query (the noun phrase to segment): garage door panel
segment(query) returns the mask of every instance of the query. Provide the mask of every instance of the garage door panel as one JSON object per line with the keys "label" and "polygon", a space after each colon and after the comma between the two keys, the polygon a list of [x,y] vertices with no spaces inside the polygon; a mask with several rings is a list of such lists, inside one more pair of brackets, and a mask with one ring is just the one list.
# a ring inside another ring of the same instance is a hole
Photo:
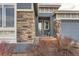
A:
{"label": "garage door panel", "polygon": [[67,20],[65,21],[66,20],[62,21],[61,26],[61,32],[62,36],[66,36],[71,37],[77,40],[79,40],[79,21],[74,20],[72,21],[73,20],[69,21]]}

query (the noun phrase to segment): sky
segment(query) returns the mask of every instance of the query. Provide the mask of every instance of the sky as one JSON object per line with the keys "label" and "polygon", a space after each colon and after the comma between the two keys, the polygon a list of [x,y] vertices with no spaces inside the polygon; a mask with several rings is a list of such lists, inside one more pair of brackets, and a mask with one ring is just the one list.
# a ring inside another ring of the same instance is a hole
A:
{"label": "sky", "polygon": [[0,0],[0,3],[13,3],[17,2],[22,3],[22,2],[33,3],[68,3],[79,4],[79,0]]}
{"label": "sky", "polygon": [[75,4],[69,3],[62,3],[60,8],[58,9],[61,10],[79,10],[79,4]]}

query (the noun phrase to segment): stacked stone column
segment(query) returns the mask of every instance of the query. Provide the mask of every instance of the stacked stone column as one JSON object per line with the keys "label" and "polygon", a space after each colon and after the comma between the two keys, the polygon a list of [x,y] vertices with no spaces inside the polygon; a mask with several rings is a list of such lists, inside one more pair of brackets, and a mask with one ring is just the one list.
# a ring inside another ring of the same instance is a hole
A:
{"label": "stacked stone column", "polygon": [[34,12],[33,11],[27,12],[29,11],[18,11],[17,14],[17,35],[18,41],[23,42],[25,42],[32,41],[32,40],[35,36],[35,23]]}

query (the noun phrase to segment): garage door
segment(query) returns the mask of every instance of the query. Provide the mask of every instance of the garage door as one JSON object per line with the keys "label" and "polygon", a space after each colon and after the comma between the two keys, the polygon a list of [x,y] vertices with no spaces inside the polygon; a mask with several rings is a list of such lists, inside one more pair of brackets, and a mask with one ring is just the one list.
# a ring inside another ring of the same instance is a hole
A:
{"label": "garage door", "polygon": [[62,36],[67,36],[73,38],[74,38],[74,39],[79,41],[79,21],[77,20],[63,20],[61,24],[61,32]]}

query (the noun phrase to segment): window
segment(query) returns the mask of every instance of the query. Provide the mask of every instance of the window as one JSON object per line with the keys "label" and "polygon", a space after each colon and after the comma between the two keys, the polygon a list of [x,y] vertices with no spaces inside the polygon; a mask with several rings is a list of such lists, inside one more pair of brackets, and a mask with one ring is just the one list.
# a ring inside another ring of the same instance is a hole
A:
{"label": "window", "polygon": [[6,27],[14,27],[14,8],[6,8]]}
{"label": "window", "polygon": [[14,27],[14,5],[2,5],[2,8],[0,8],[0,27]]}
{"label": "window", "polygon": [[44,23],[44,30],[48,30],[49,28],[49,21],[45,20]]}
{"label": "window", "polygon": [[40,31],[42,30],[42,22],[39,22],[38,26]]}
{"label": "window", "polygon": [[17,9],[31,9],[32,7],[32,3],[17,3]]}

